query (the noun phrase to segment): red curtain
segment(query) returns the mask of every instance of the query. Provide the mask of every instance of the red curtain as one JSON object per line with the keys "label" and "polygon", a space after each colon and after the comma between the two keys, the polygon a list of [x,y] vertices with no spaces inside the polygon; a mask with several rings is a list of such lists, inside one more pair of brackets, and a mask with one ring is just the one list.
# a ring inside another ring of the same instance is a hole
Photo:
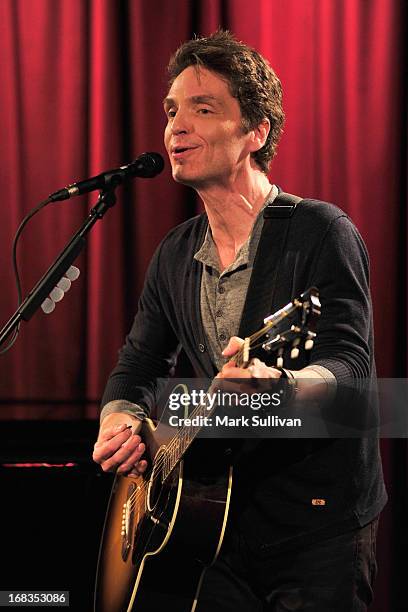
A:
{"label": "red curtain", "polygon": [[[12,238],[23,216],[50,193],[67,184],[129,161],[145,150],[164,152],[162,141],[164,118],[161,101],[166,92],[165,66],[172,51],[194,33],[207,34],[222,25],[264,54],[282,78],[287,118],[284,136],[269,176],[289,192],[335,202],[349,213],[367,242],[371,257],[378,370],[383,377],[406,376],[406,134],[406,59],[404,47],[405,0],[300,0],[212,0],[190,3],[185,0],[160,1],[66,0],[1,0],[0,5],[0,186],[2,199],[0,213],[0,326],[12,315],[17,305],[10,260]],[[191,191],[172,183],[168,166],[155,180],[138,180],[118,191],[118,203],[94,229],[78,262],[82,275],[51,316],[38,312],[28,324],[23,323],[17,345],[1,359],[0,394],[4,418],[96,418],[101,391],[134,313],[146,266],[155,247],[170,227],[196,213],[200,207]],[[93,195],[51,205],[35,217],[23,234],[19,250],[19,262],[26,294],[87,215],[97,196]],[[399,456],[406,463],[406,449],[384,444],[384,461],[389,487],[396,487],[394,463]],[[375,610],[389,610],[385,594]],[[387,558],[393,551],[384,540],[382,546]],[[384,518],[391,534],[391,514]]]}
{"label": "red curtain", "polygon": [[[110,0],[32,1],[3,0],[0,4],[0,49],[2,86],[0,127],[2,211],[1,216],[1,322],[6,321],[16,307],[9,255],[12,237],[23,215],[50,192],[70,182],[130,160],[145,149],[163,151],[162,134],[164,123],[161,101],[166,91],[165,67],[171,52],[193,32],[209,33],[222,24],[267,56],[283,81],[287,119],[285,132],[270,177],[289,191],[334,201],[349,213],[366,239],[372,259],[372,282],[377,342],[377,361],[381,375],[402,375],[403,354],[397,350],[401,327],[401,306],[405,283],[401,225],[404,220],[402,172],[402,12],[403,4],[386,0],[327,2],[316,0],[248,3],[244,0],[201,2],[192,7],[186,2],[114,2]],[[51,400],[53,416],[96,415],[97,401],[135,307],[146,266],[156,244],[171,226],[197,211],[194,195],[172,183],[168,169],[153,181],[135,181],[92,234],[85,254],[80,257],[81,278],[51,316],[36,314],[29,325],[23,324],[20,337],[12,352],[2,359],[1,395],[14,403],[13,416],[42,415]],[[84,218],[95,199],[95,195],[48,207],[31,223],[20,242],[19,261],[26,292],[32,286]],[[39,401],[31,413],[27,402]],[[84,409],[85,400],[95,401]]]}

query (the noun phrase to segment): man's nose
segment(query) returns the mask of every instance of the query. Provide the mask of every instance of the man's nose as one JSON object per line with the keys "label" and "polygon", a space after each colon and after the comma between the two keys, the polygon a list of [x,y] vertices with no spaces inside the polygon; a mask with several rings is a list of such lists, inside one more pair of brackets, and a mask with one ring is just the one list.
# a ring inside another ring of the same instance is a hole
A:
{"label": "man's nose", "polygon": [[171,128],[173,134],[187,133],[191,131],[191,123],[188,117],[188,114],[180,109],[178,109],[176,114],[172,122]]}

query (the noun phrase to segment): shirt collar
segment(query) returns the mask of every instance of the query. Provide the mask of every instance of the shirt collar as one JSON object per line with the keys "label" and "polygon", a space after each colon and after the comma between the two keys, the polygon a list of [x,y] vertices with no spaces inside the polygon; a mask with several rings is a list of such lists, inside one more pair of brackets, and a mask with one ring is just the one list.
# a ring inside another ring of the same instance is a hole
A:
{"label": "shirt collar", "polygon": [[[263,224],[263,211],[267,204],[271,204],[278,195],[278,188],[273,184],[255,220],[251,232],[246,241],[241,247],[237,253],[234,262],[223,271],[223,273],[231,272],[242,266],[248,265],[250,258],[250,254],[253,238],[258,238]],[[208,224],[203,243],[198,251],[194,255],[194,259],[204,264],[213,268],[219,272],[220,264],[217,249],[213,239],[210,226]]]}

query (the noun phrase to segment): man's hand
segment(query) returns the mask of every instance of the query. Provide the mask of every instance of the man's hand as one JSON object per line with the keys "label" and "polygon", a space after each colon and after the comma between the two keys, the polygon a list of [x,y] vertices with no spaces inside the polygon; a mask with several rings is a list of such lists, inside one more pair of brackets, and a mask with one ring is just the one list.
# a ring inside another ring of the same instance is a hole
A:
{"label": "man's hand", "polygon": [[106,416],[101,425],[97,441],[94,446],[93,456],[93,460],[97,463],[101,465],[103,471],[108,472],[115,472],[119,474],[125,474],[129,476],[137,476],[141,474],[146,470],[147,464],[147,460],[140,460],[145,450],[145,446],[138,434],[140,430],[142,422],[138,419],[127,414],[116,412]]}
{"label": "man's hand", "polygon": [[[281,372],[275,368],[267,366],[264,362],[256,358],[251,360],[249,367],[245,368],[238,368],[233,358],[224,365],[222,369],[219,373],[216,378],[229,379],[248,379],[252,378],[267,379],[279,379],[281,376]],[[229,341],[227,346],[222,353],[224,357],[233,357],[240,348],[244,342],[241,338],[234,336]]]}
{"label": "man's hand", "polygon": [[[300,370],[290,371],[296,378],[296,397],[300,400],[323,400],[335,393],[336,387],[336,380],[332,374],[324,368],[319,368],[327,373],[325,378],[321,371],[317,371],[311,367],[307,366]],[[220,379],[279,379],[282,375],[281,371],[273,367],[268,366],[259,359],[255,358],[250,361],[250,365],[246,368],[238,368],[233,358],[224,365],[221,371],[215,378]],[[233,336],[222,353],[226,357],[232,357],[240,348],[244,342],[240,337]]]}

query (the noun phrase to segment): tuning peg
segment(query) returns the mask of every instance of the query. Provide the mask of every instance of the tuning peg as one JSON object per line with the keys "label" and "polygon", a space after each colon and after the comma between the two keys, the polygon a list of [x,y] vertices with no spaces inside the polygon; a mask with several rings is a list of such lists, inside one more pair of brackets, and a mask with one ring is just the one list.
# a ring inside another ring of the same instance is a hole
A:
{"label": "tuning peg", "polygon": [[316,333],[311,331],[308,331],[307,337],[305,341],[305,350],[310,350],[313,348],[314,344],[314,340],[316,336]]}
{"label": "tuning peg", "polygon": [[276,365],[278,368],[282,368],[283,366],[283,348],[278,349],[278,353],[276,361]]}
{"label": "tuning peg", "polygon": [[300,342],[300,338],[295,338],[295,339],[292,344],[291,354],[290,352],[291,359],[297,359],[299,356],[299,352],[300,352],[298,347]]}
{"label": "tuning peg", "polygon": [[304,348],[308,351],[312,349],[314,345],[314,340],[312,339],[307,339],[305,342]]}

